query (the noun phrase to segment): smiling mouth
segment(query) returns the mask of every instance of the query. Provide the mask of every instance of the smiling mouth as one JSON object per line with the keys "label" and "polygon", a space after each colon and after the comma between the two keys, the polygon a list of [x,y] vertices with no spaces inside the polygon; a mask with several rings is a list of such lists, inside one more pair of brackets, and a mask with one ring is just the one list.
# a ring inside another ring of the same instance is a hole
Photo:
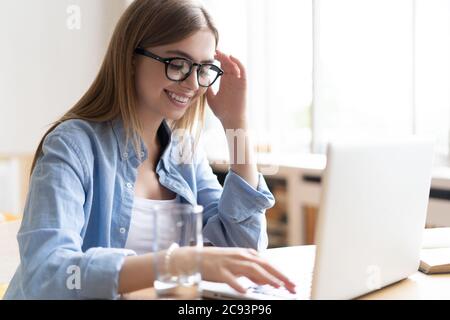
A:
{"label": "smiling mouth", "polygon": [[167,96],[171,102],[175,105],[179,107],[184,107],[188,106],[192,99],[192,97],[190,97],[178,95],[176,93],[168,91],[169,90],[164,90]]}

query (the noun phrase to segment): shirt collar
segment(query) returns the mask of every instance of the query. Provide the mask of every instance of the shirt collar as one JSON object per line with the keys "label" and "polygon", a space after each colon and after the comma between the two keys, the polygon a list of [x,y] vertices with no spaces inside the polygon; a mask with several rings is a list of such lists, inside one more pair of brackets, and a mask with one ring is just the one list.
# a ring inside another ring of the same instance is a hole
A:
{"label": "shirt collar", "polygon": [[[127,143],[126,138],[126,134],[122,118],[118,117],[110,122],[111,124],[118,143],[120,153],[120,157],[122,161],[130,159],[138,159],[136,152],[131,140]],[[157,134],[163,151],[162,154],[161,159],[166,170],[169,168],[168,163],[169,146],[171,143],[171,130],[169,126],[164,119],[163,121],[158,129]],[[148,152],[143,140],[139,138],[140,142],[141,162],[148,158]]]}

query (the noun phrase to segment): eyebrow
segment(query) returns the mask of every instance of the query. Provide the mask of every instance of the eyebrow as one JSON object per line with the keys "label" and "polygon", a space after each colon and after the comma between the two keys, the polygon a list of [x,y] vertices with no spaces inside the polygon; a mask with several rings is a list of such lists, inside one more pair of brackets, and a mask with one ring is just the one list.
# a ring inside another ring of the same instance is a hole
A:
{"label": "eyebrow", "polygon": [[[176,54],[182,56],[191,60],[194,61],[194,59],[187,53],[180,50],[169,50],[165,52],[169,54]],[[199,63],[212,63],[216,60],[204,60]]]}

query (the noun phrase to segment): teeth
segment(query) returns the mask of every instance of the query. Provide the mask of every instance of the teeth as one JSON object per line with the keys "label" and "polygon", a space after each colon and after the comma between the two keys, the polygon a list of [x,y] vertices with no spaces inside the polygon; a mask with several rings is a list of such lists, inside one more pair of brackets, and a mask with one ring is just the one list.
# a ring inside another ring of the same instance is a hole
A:
{"label": "teeth", "polygon": [[174,99],[175,100],[182,103],[187,103],[190,99],[191,98],[178,96],[177,95],[171,92],[167,91],[168,95]]}

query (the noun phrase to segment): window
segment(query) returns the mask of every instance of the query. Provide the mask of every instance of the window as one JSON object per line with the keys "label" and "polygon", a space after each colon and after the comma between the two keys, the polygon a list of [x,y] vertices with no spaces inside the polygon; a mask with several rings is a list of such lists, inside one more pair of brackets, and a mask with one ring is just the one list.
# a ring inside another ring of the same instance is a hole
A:
{"label": "window", "polygon": [[[218,0],[204,0],[205,5],[211,13],[219,29],[220,35],[219,48],[239,58],[246,66],[249,80],[248,107],[254,139],[260,151],[270,151],[278,153],[291,152],[309,152],[311,139],[312,66],[312,1],[308,0],[232,0],[228,1]],[[204,138],[209,157],[222,159],[228,157],[225,138],[223,131],[215,118],[209,113]]]}
{"label": "window", "polygon": [[449,164],[450,126],[450,0],[415,0],[415,107],[416,111],[415,124],[416,132],[435,135],[437,140],[436,148],[437,164]]}
{"label": "window", "polygon": [[413,63],[412,6],[410,0],[342,0],[338,1],[328,0],[315,0],[314,12],[315,65],[314,70],[314,122],[313,151],[324,153],[327,141],[333,137],[359,135],[371,136],[409,134],[413,132],[413,118],[412,101],[413,93],[412,70]]}
{"label": "window", "polygon": [[[324,152],[329,137],[352,135],[380,136],[385,135],[431,134],[436,138],[438,159],[449,161],[450,130],[450,2],[446,0],[283,0],[279,1],[263,0],[204,0],[205,4],[215,18],[221,34],[220,47],[242,59],[247,67],[249,75],[249,113],[258,147],[278,153]],[[208,152],[226,157],[225,139],[211,114],[208,118],[207,132]]]}

